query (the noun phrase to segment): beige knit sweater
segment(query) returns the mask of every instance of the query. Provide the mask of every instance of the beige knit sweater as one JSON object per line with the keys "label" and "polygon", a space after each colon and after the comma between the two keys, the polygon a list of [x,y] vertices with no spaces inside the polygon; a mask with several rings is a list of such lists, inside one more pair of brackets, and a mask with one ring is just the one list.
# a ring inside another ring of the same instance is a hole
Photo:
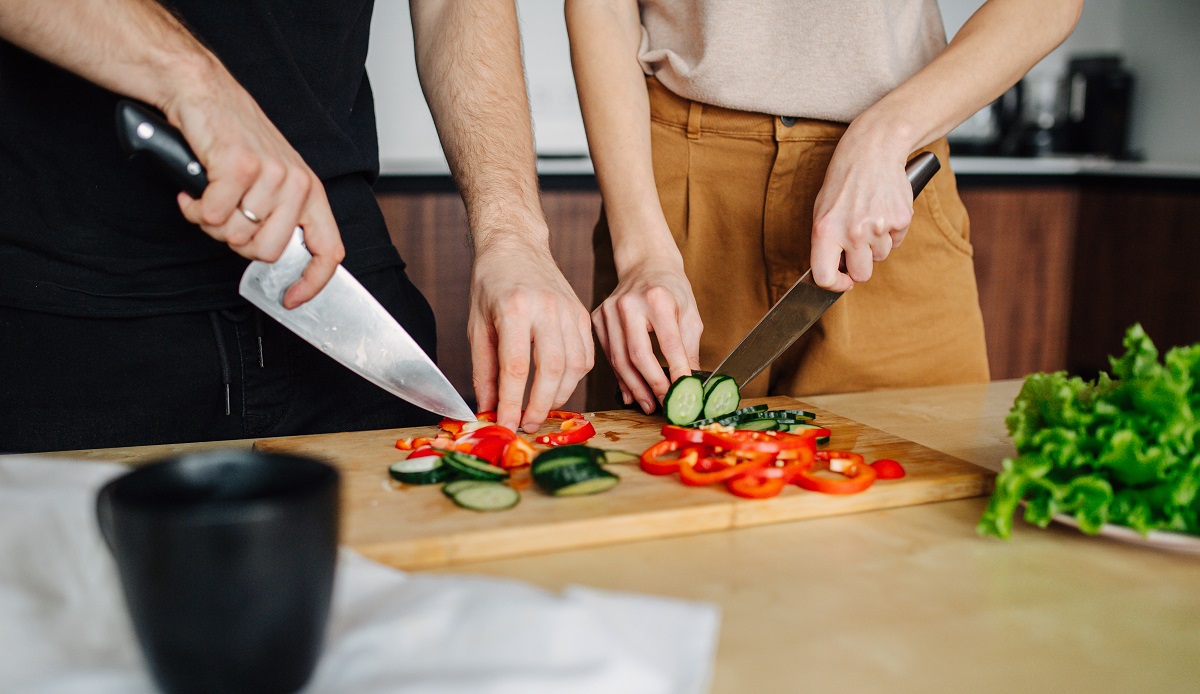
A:
{"label": "beige knit sweater", "polygon": [[747,111],[848,122],[934,58],[947,45],[937,0],[639,0],[643,29],[639,58],[645,72],[656,76],[672,92],[695,101]]}

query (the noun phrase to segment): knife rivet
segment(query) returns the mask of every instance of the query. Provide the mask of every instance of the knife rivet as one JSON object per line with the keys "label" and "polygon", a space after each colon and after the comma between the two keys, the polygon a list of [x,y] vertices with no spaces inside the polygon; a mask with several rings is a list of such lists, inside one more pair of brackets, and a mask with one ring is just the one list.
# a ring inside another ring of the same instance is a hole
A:
{"label": "knife rivet", "polygon": [[149,123],[143,122],[138,125],[136,129],[136,133],[141,139],[148,140],[155,134],[155,128]]}
{"label": "knife rivet", "polygon": [[199,174],[201,170],[201,166],[198,162],[192,161],[187,164],[186,169],[189,174],[194,176]]}

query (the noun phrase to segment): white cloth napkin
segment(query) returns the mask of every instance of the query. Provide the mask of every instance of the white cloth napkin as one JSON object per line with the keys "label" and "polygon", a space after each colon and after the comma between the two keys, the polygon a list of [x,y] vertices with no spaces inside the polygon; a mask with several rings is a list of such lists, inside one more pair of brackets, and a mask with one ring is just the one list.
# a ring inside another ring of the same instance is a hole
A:
{"label": "white cloth napkin", "polygon": [[[305,692],[316,694],[433,693],[568,693],[691,694],[707,690],[718,633],[719,612],[711,605],[573,587],[558,595],[517,581],[444,575],[407,574],[373,562],[346,548],[340,555],[330,627],[320,663]],[[127,469],[120,466],[25,457],[0,458],[0,691],[51,694],[136,694],[154,692],[128,621],[115,569],[95,524],[94,493],[105,481]]]}

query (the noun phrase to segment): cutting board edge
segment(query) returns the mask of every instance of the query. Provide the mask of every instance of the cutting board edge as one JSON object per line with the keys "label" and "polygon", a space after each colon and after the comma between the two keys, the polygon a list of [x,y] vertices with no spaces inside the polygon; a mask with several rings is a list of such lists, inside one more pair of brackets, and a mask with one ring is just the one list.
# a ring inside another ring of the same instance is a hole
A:
{"label": "cutting board edge", "polygon": [[843,503],[820,509],[796,504],[793,497],[770,500],[733,500],[724,504],[715,504],[539,525],[512,527],[400,541],[352,545],[355,550],[374,560],[405,570],[427,570],[485,561],[649,540],[829,517],[979,497],[991,492],[995,475],[982,467],[977,472],[967,473],[948,480],[930,481],[899,489],[904,493],[876,495],[870,504],[849,505],[843,502],[854,497],[836,497]]}

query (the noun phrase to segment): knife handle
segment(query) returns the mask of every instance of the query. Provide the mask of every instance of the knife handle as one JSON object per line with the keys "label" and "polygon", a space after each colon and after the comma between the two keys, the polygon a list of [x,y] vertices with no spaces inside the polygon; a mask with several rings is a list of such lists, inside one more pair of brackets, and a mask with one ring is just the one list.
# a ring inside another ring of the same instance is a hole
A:
{"label": "knife handle", "polygon": [[116,107],[116,122],[118,139],[125,152],[130,156],[144,154],[149,155],[181,189],[194,198],[200,198],[208,184],[207,173],[186,142],[181,133],[162,118],[144,107],[127,100],[121,100]]}
{"label": "knife handle", "polygon": [[914,200],[919,195],[926,185],[941,168],[940,161],[933,152],[926,151],[918,155],[908,162],[905,168],[906,175],[912,188]]}

